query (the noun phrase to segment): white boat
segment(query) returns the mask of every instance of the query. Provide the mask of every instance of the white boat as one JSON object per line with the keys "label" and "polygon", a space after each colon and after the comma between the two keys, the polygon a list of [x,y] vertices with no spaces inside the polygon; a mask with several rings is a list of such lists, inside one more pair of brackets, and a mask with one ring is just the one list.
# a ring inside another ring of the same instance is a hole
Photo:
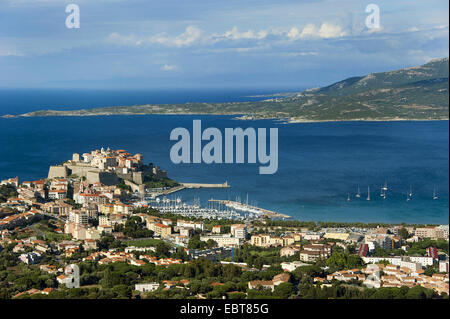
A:
{"label": "white boat", "polygon": [[369,201],[370,201],[370,186],[368,186],[368,195],[366,200]]}
{"label": "white boat", "polygon": [[361,196],[360,192],[360,188],[358,184],[358,190],[356,195],[355,196],[356,198],[360,198]]}
{"label": "white boat", "polygon": [[348,193],[347,202],[350,202],[350,193]]}
{"label": "white boat", "polygon": [[380,195],[384,200],[386,197],[386,193],[384,189],[384,186],[383,188],[382,186]]}
{"label": "white boat", "polygon": [[436,193],[436,188],[434,188],[433,193],[433,200],[437,200],[438,198],[437,191]]}

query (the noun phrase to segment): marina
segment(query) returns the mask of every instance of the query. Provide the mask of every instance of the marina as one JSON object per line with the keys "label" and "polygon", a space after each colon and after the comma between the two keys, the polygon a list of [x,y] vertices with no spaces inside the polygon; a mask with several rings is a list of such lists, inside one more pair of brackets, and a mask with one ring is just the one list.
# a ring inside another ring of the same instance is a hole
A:
{"label": "marina", "polygon": [[171,198],[160,195],[156,197],[153,196],[141,198],[133,203],[133,206],[138,207],[150,207],[158,210],[162,213],[171,213],[186,217],[196,218],[217,219],[246,220],[250,220],[259,219],[263,217],[267,217],[273,219],[285,219],[290,218],[290,216],[248,204],[248,198],[246,204],[239,201],[212,199],[214,198],[209,199],[207,207],[202,207],[199,198],[195,198],[193,203],[189,204],[182,201],[181,197]]}
{"label": "marina", "polygon": [[251,205],[248,204],[248,200],[247,199],[247,203],[242,203],[238,201],[223,200],[215,199],[211,199],[208,201],[213,202],[214,202],[225,205],[227,207],[241,211],[252,213],[253,213],[262,217],[263,216],[271,218],[279,218],[283,219],[290,218],[290,216],[269,210],[258,207]]}
{"label": "marina", "polygon": [[220,184],[202,183],[181,183],[177,186],[169,188],[146,189],[145,195],[137,195],[133,206],[138,207],[150,207],[158,210],[162,213],[171,213],[186,217],[198,218],[217,219],[248,220],[257,219],[264,217],[276,219],[283,219],[290,218],[290,216],[248,204],[248,194],[247,197],[247,203],[241,203],[239,197],[236,201],[212,199],[208,200],[208,207],[202,207],[199,199],[194,199],[194,203],[188,204],[182,201],[181,197],[171,198],[167,196],[185,189],[214,188],[231,188],[226,180],[225,182]]}
{"label": "marina", "polygon": [[179,215],[184,217],[208,219],[219,219],[242,220],[256,219],[258,216],[251,213],[245,213],[226,207],[219,205],[219,207],[202,207],[199,199],[195,199],[193,204],[184,203],[179,196],[178,198],[159,197],[157,198],[146,198],[143,200],[132,204],[136,207],[150,207],[158,210],[162,213],[170,213]]}

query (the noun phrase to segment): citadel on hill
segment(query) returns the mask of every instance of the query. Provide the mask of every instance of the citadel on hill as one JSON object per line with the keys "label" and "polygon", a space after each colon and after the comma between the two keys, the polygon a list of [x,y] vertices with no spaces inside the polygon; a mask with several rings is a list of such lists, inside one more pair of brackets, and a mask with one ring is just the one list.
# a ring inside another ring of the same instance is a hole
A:
{"label": "citadel on hill", "polygon": [[60,177],[65,178],[74,175],[85,178],[90,184],[99,183],[110,186],[118,184],[121,179],[135,191],[142,193],[146,190],[144,184],[146,177],[163,178],[167,178],[166,171],[162,170],[157,166],[153,166],[153,164],[144,165],[142,153],[133,155],[124,150],[116,150],[104,149],[103,147],[99,150],[93,150],[89,153],[80,154],[74,153],[71,160],[65,162],[61,165],[54,166],[50,166],[48,176],[49,179]]}

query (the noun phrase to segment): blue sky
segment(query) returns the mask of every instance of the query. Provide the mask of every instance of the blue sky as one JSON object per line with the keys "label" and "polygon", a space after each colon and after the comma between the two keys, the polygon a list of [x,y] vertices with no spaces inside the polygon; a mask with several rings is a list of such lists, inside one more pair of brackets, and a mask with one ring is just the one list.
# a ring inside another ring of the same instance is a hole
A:
{"label": "blue sky", "polygon": [[[322,1],[262,0],[158,0],[0,0],[0,87],[91,88],[238,88],[300,88],[321,86],[352,76],[422,64],[433,58],[448,57],[449,4],[447,0],[392,0],[386,1],[326,0]],[[367,14],[364,9],[371,2],[380,7],[380,29],[370,31],[365,24]],[[67,29],[65,7],[70,3],[78,4],[80,8],[81,28]]]}

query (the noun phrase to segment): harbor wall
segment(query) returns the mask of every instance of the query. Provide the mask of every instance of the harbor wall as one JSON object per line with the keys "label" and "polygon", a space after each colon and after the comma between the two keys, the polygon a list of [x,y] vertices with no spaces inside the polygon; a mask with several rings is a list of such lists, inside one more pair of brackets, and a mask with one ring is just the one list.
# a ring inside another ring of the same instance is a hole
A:
{"label": "harbor wall", "polygon": [[183,186],[187,188],[228,188],[230,187],[227,181],[226,183],[218,184],[199,183],[179,183]]}

